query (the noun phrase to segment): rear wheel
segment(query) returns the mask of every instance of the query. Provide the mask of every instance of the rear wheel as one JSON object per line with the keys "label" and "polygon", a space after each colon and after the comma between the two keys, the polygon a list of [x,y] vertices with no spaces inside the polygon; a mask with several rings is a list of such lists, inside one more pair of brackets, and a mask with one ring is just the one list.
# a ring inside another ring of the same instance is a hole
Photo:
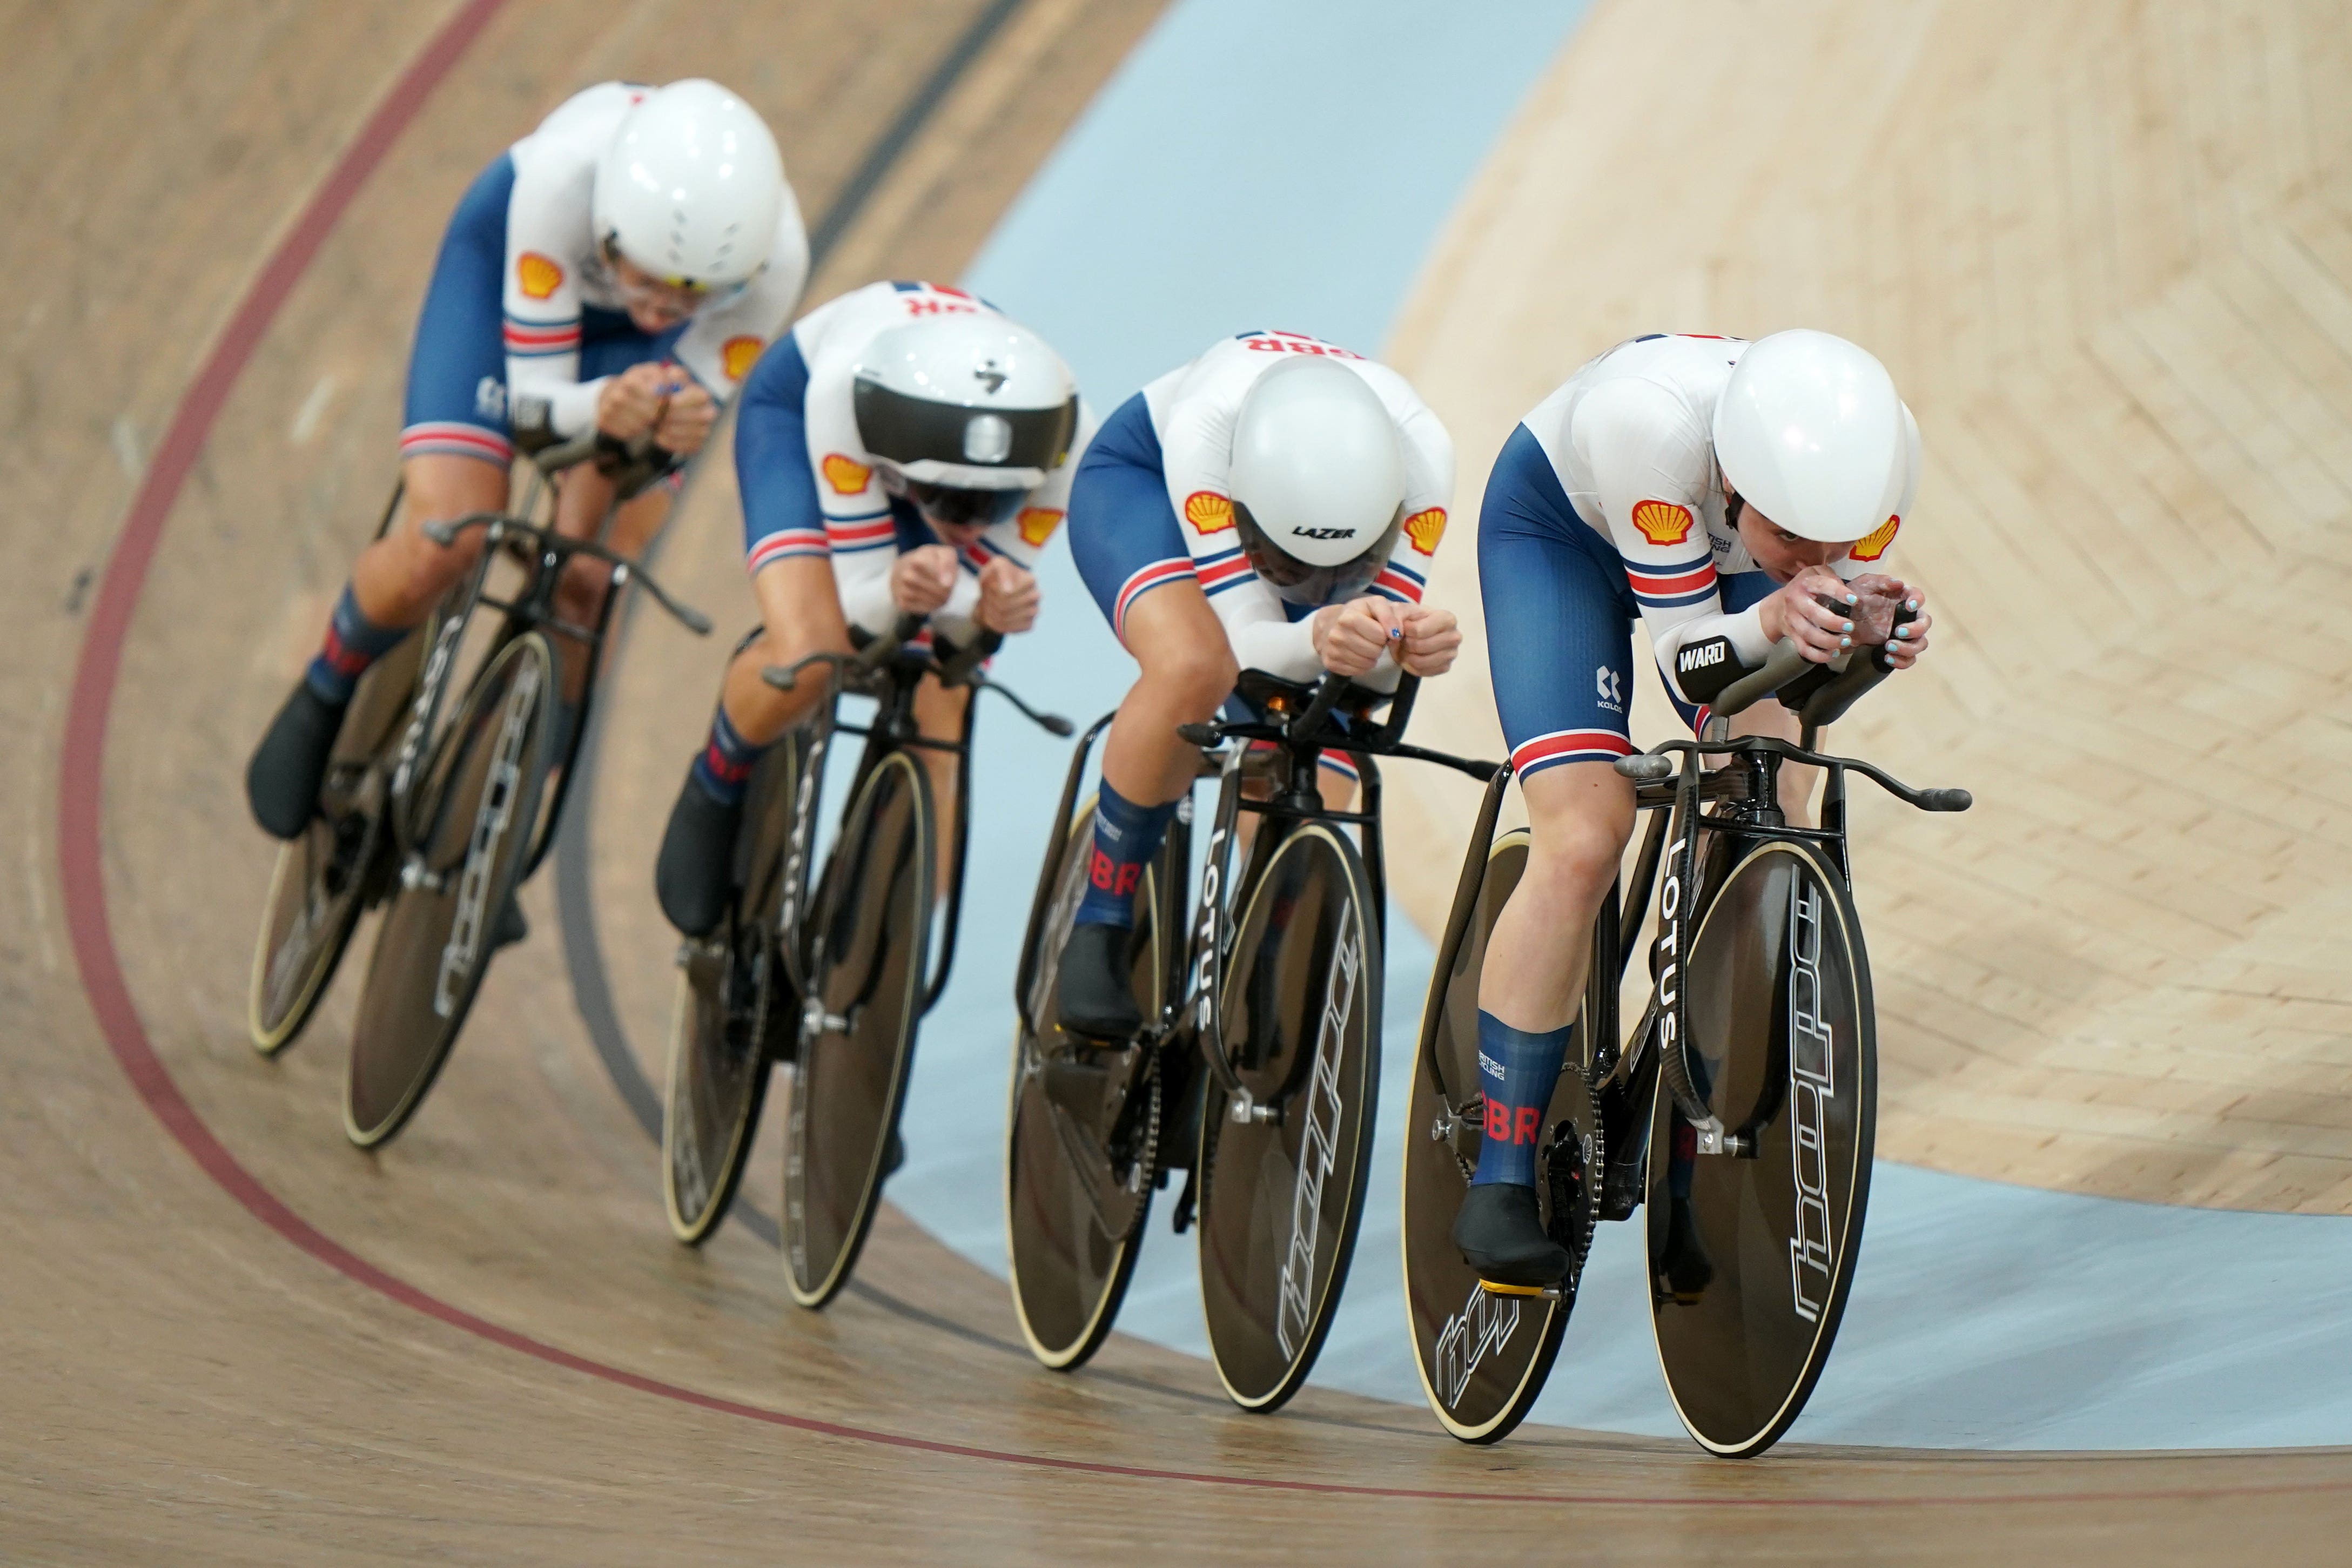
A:
{"label": "rear wheel", "polygon": [[1246,1410],[1274,1411],[1304,1385],[1340,1299],[1362,1209],[1378,1085],[1382,953],[1369,878],[1353,842],[1329,824],[1309,822],[1293,831],[1271,853],[1240,915],[1222,1008],[1221,1047],[1266,1119],[1234,1123],[1229,1102],[1212,1086],[1200,1143],[1200,1275],[1212,1357],[1230,1396]]}
{"label": "rear wheel", "polygon": [[785,862],[800,772],[797,730],[762,757],[749,784],[743,831],[739,841],[737,896],[727,925],[709,940],[689,943],[684,951],[672,1036],[663,1134],[665,1205],[674,1234],[687,1244],[700,1244],[723,1219],[740,1184],[774,1062],[791,1050],[801,1012],[779,944]]}
{"label": "rear wheel", "polygon": [[[1110,1050],[1075,1044],[1057,1026],[1059,958],[1087,882],[1087,847],[1095,834],[1091,804],[1073,822],[1041,934],[1026,1012],[1036,1031],[1016,1025],[1006,1167],[1009,1268],[1017,1316],[1033,1354],[1049,1369],[1072,1370],[1085,1364],[1108,1335],[1131,1276],[1161,1156],[1160,1133],[1174,1110],[1169,1084],[1159,1081],[1143,1045]],[[1165,1005],[1167,959],[1159,916],[1165,852],[1148,870],[1136,895],[1131,983],[1140,1013],[1155,1021]]]}
{"label": "rear wheel", "polygon": [[1486,1291],[1454,1245],[1451,1229],[1481,1153],[1483,1097],[1477,1066],[1477,997],[1488,936],[1525,869],[1530,834],[1521,828],[1497,839],[1487,855],[1474,912],[1454,950],[1440,956],[1404,1127],[1402,1243],[1406,1301],[1418,1372],[1432,1408],[1450,1434],[1469,1444],[1496,1443],[1522,1421],[1540,1394],[1563,1337],[1595,1220],[1593,1173],[1599,1162],[1595,1109],[1579,1064],[1584,1056],[1581,1018],[1546,1118],[1537,1192],[1546,1228],[1570,1250],[1574,1268],[1558,1297],[1505,1294]]}
{"label": "rear wheel", "polygon": [[1663,1081],[1654,1101],[1647,1219],[1656,1344],[1670,1395],[1687,1430],[1706,1449],[1731,1457],[1759,1454],[1780,1437],[1801,1410],[1832,1348],[1860,1248],[1872,1166],[1876,1092],[1874,1004],[1861,929],[1843,880],[1813,846],[1775,841],[1760,844],[1730,870],[1691,938],[1687,973],[1692,1081],[1730,1134],[1746,1140],[1747,1155],[1701,1155]]}
{"label": "rear wheel", "polygon": [[541,789],[554,663],[544,637],[531,632],[509,643],[477,681],[412,793],[416,836],[397,866],[398,882],[380,928],[353,1033],[346,1094],[346,1134],[361,1146],[377,1146],[397,1134],[428,1090],[454,1043],[489,964],[499,927],[515,891]]}
{"label": "rear wheel", "polygon": [[927,966],[934,894],[936,819],[927,777],[912,755],[896,750],[882,757],[856,792],[819,889],[810,942],[810,997],[803,1006],[786,1132],[782,1226],[788,1287],[798,1305],[824,1307],[847,1280],[879,1202],[887,1149],[902,1108]]}
{"label": "rear wheel", "polygon": [[329,985],[369,896],[380,842],[383,784],[373,765],[405,715],[427,637],[411,634],[362,675],[333,747],[319,812],[302,836],[281,846],[273,873],[249,980],[248,1021],[251,1042],[264,1055],[274,1055],[299,1035]]}

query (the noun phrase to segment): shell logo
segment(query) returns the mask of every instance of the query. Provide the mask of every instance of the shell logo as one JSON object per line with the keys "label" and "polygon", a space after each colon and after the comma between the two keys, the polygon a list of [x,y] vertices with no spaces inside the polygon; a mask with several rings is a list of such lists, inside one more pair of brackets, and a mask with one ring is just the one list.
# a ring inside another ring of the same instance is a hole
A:
{"label": "shell logo", "polygon": [[516,263],[519,285],[525,297],[537,301],[550,298],[565,279],[563,270],[558,263],[540,252],[524,252]]}
{"label": "shell logo", "polygon": [[1882,526],[1853,545],[1849,552],[1851,559],[1861,561],[1877,561],[1893,541],[1900,527],[1900,515],[1891,515]]}
{"label": "shell logo", "polygon": [[1633,508],[1632,519],[1636,529],[1653,545],[1663,546],[1682,543],[1687,539],[1693,526],[1693,517],[1687,507],[1654,499],[1639,502]]}
{"label": "shell logo", "polygon": [[1425,556],[1433,555],[1446,528],[1447,515],[1444,507],[1431,507],[1412,515],[1404,520],[1402,529],[1414,549]]}
{"label": "shell logo", "polygon": [[1204,490],[1194,492],[1186,498],[1183,509],[1185,517],[1196,530],[1203,534],[1216,533],[1235,526],[1232,501],[1224,496]]}
{"label": "shell logo", "polygon": [[1021,538],[1032,547],[1042,547],[1046,544],[1063,519],[1065,513],[1058,508],[1025,507],[1018,514],[1017,524]]}
{"label": "shell logo", "polygon": [[739,336],[726,340],[721,349],[722,369],[730,381],[740,382],[749,374],[764,347],[764,340],[755,336]]}
{"label": "shell logo", "polygon": [[846,496],[863,492],[867,486],[871,477],[870,466],[856,462],[842,454],[827,454],[821,465],[824,478],[836,493]]}

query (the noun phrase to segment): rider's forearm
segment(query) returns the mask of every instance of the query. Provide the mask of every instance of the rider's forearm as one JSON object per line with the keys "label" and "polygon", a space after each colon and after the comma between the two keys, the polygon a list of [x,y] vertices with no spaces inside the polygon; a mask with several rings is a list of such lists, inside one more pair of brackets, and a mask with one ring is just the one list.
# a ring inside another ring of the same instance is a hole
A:
{"label": "rider's forearm", "polygon": [[508,362],[509,399],[528,395],[546,398],[550,407],[550,426],[557,435],[567,438],[585,433],[595,425],[602,390],[610,376],[584,382],[572,379],[577,358],[567,360],[561,368],[510,357]]}
{"label": "rider's forearm", "polygon": [[850,623],[878,636],[891,630],[898,614],[892,592],[891,574],[887,570],[852,581],[843,581],[839,588],[844,616]]}
{"label": "rider's forearm", "polygon": [[1242,668],[1261,670],[1286,680],[1310,682],[1319,677],[1325,669],[1314,644],[1311,618],[1296,622],[1253,622],[1227,627],[1237,663]]}

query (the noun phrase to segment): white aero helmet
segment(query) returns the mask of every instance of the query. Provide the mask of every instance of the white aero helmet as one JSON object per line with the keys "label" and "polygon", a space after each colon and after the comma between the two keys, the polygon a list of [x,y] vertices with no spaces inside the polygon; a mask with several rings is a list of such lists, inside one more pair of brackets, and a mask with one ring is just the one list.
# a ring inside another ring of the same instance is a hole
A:
{"label": "white aero helmet", "polygon": [[1338,360],[1318,356],[1286,359],[1265,372],[1249,390],[1236,416],[1229,484],[1238,534],[1251,565],[1286,601],[1319,606],[1359,595],[1381,573],[1402,526],[1405,486],[1404,464],[1395,421],[1374,389]]}
{"label": "white aero helmet", "polygon": [[715,82],[693,78],[654,89],[625,113],[595,168],[591,218],[599,242],[641,269],[676,286],[711,289],[740,284],[757,273],[769,257],[784,197],[784,171],[774,139],[758,113]]}
{"label": "white aero helmet", "polygon": [[856,358],[853,374],[854,414],[861,444],[886,475],[936,522],[963,524],[1002,521],[1066,458],[1077,421],[1078,402],[1072,375],[1060,357],[1035,334],[991,310],[923,316],[877,332]]}
{"label": "white aero helmet", "polygon": [[1713,413],[1713,443],[1724,476],[1747,504],[1789,532],[1817,542],[1858,541],[1885,525],[1901,502],[1916,451],[1916,430],[1885,367],[1866,350],[1832,334],[1797,329],[1767,336],[1749,345],[1733,370]]}

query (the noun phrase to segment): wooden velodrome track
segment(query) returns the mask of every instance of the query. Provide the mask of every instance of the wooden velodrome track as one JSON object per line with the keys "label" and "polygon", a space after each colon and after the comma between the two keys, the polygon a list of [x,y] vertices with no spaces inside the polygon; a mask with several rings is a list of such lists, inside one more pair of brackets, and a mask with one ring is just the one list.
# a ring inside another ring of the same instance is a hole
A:
{"label": "wooden velodrome track", "polygon": [[[448,205],[489,152],[581,81],[713,73],[760,102],[830,249],[813,298],[876,275],[950,275],[1157,8],[1142,0],[793,5],[156,6],[103,0],[7,17],[8,426],[16,633],[0,683],[13,747],[0,806],[20,855],[0,973],[0,1562],[769,1561],[1428,1558],[1554,1547],[1647,1560],[2259,1559],[2339,1541],[2352,1519],[2352,1467],[2340,1453],[2024,1458],[1797,1448],[1729,1467],[1680,1445],[1537,1431],[1491,1452],[1445,1443],[1422,1412],[1314,1392],[1271,1421],[1232,1413],[1203,1366],[1126,1341],[1076,1379],[1029,1364],[997,1281],[887,1218],[853,1294],[819,1317],[787,1306],[772,1254],[735,1226],[698,1255],[668,1241],[646,1143],[581,1037],[544,877],[528,904],[539,936],[502,959],[456,1062],[418,1124],[381,1157],[352,1152],[335,1116],[349,986],[284,1062],[258,1062],[241,1034],[246,960],[268,854],[245,817],[237,774],[382,496],[414,306]],[[2343,1207],[2341,974],[2319,942],[2347,852],[2327,775],[2340,651],[2317,612],[2337,580],[2348,453],[2342,27],[2325,14],[1841,4],[1801,7],[1604,5],[1586,25],[1466,204],[1395,348],[1454,423],[1469,496],[1512,418],[1621,321],[1739,331],[1810,319],[1881,344],[1919,408],[1937,466],[1905,550],[1949,617],[1938,676],[1865,741],[1988,797],[1969,832],[1874,819],[1874,855],[1918,862],[1885,905],[1879,962],[1888,996],[1892,1141],[1915,1158],[2168,1200]],[[616,1006],[641,1050],[657,1042],[670,949],[645,889],[659,810],[701,719],[719,651],[645,619],[615,675],[590,876]],[[676,525],[664,575],[697,603],[745,614],[724,465],[714,465]],[[2297,645],[2199,658],[2252,622],[2291,628]],[[2001,757],[2004,722],[2041,753]]]}

